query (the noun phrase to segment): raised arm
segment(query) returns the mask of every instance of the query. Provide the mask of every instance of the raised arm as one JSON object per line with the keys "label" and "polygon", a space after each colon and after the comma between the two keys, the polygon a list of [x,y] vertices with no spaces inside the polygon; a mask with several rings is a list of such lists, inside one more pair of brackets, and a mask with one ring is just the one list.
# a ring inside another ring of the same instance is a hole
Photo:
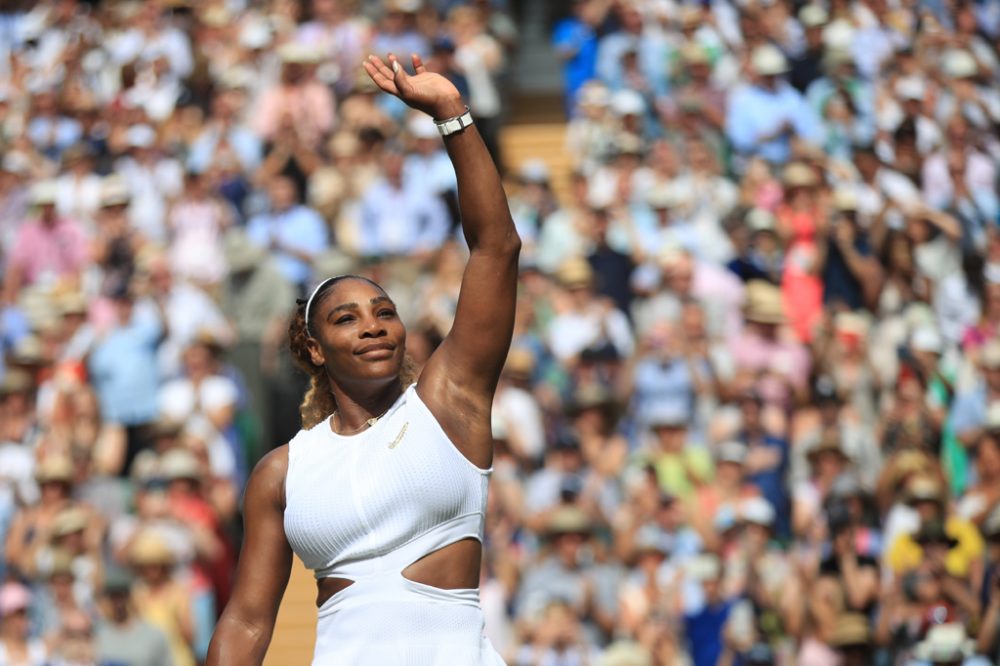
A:
{"label": "raised arm", "polygon": [[257,465],[249,479],[244,500],[244,517],[245,537],[238,565],[233,593],[218,623],[209,648],[206,666],[227,666],[231,664],[262,664],[273,630],[280,603],[290,575],[292,552],[285,536],[283,524],[284,496],[284,480],[288,462],[287,445],[269,453]]}
{"label": "raised arm", "polygon": [[[494,391],[511,341],[514,317],[520,240],[513,224],[499,174],[476,128],[472,125],[445,138],[444,142],[457,176],[460,213],[463,231],[470,250],[470,258],[465,269],[453,328],[425,366],[419,381],[419,395],[435,415],[448,435],[471,461],[480,466],[488,466],[492,457],[490,430],[490,413]],[[391,53],[388,65],[373,55],[363,65],[380,89],[398,97],[410,106],[440,120],[460,116],[467,110],[457,90],[445,77],[426,71],[418,55],[411,56],[416,75],[410,75]]]}

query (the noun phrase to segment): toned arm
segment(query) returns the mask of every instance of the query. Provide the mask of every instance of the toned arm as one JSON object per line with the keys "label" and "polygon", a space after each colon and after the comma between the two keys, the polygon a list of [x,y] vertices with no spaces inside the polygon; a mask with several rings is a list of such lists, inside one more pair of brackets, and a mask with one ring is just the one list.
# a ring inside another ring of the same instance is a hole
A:
{"label": "toned arm", "polygon": [[284,482],[288,464],[288,445],[273,450],[257,464],[247,484],[244,502],[245,537],[238,565],[233,593],[219,621],[209,648],[206,666],[224,666],[232,664],[261,664],[271,639],[278,608],[290,575],[292,552],[285,536],[283,524],[284,496]]}
{"label": "toned arm", "polygon": [[[474,124],[443,139],[456,172],[462,228],[470,250],[470,258],[465,269],[453,326],[447,337],[425,365],[418,388],[421,398],[465,456],[478,467],[488,467],[492,460],[492,440],[490,434],[490,415],[494,391],[509,348],[513,329],[520,241],[512,221],[500,177]],[[410,75],[392,55],[388,66],[373,55],[364,65],[380,89],[399,97],[410,106],[441,120],[462,114],[466,109],[457,91],[447,79],[426,71],[418,56],[413,56],[415,75]]]}

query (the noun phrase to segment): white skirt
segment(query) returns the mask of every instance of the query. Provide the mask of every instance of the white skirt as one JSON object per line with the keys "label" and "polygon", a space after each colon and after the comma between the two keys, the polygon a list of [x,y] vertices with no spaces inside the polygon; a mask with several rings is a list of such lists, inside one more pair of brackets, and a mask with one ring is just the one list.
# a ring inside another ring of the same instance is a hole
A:
{"label": "white skirt", "polygon": [[384,573],[376,576],[361,578],[329,599],[319,610],[313,666],[506,666],[504,662],[483,632],[484,621],[478,598],[478,588],[447,590],[411,581],[400,574]]}

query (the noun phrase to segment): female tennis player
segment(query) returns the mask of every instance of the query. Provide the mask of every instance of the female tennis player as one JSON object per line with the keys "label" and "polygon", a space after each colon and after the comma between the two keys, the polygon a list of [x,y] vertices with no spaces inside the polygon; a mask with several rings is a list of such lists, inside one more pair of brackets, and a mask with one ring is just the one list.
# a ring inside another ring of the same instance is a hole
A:
{"label": "female tennis player", "polygon": [[512,337],[519,244],[500,178],[456,88],[444,77],[427,71],[415,55],[412,76],[392,54],[387,63],[372,55],[363,66],[382,90],[436,119],[458,178],[462,226],[470,250],[452,330],[428,361],[415,385],[409,385],[405,364],[406,332],[392,300],[378,284],[356,276],[334,276],[321,283],[298,309],[289,331],[291,352],[312,378],[302,407],[304,430],[262,459],[249,479],[244,499],[245,537],[232,597],[220,619],[208,653],[208,665],[261,664],[268,646],[295,552],[316,575],[319,607],[314,665],[374,666],[491,665],[504,663],[484,635],[478,592],[484,519],[492,460],[490,417],[493,394]]}

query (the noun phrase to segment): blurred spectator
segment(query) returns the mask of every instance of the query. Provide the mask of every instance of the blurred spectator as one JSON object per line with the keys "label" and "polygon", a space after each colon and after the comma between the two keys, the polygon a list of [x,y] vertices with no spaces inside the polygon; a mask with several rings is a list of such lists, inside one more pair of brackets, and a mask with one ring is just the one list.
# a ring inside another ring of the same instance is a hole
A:
{"label": "blurred spectator", "polygon": [[310,264],[313,258],[328,246],[328,230],[321,217],[312,209],[299,203],[300,193],[294,179],[284,175],[275,175],[268,184],[269,211],[251,219],[247,225],[247,234],[256,245],[274,251],[280,269],[286,280],[293,284],[300,295],[304,294],[312,274]]}
{"label": "blurred spectator", "polygon": [[[493,416],[494,462],[480,592],[489,636],[511,664],[973,664],[1000,660],[1000,448],[1000,205],[996,189],[1000,13],[995,2],[907,3],[861,0],[801,4],[584,0],[545,4],[486,0],[278,1],[266,3],[8,3],[0,23],[0,532],[0,663],[196,663],[229,593],[243,480],[260,455],[298,430],[302,380],[283,345],[293,301],[327,275],[359,271],[388,283],[410,327],[407,349],[418,369],[452,324],[465,251],[456,228],[455,175],[432,119],[392,104],[358,67],[367,53],[416,53],[457,85],[497,159],[504,144],[510,208],[524,242],[514,343],[497,390]],[[537,125],[520,136],[557,137],[566,155],[503,134],[508,110],[521,122],[543,123],[541,60],[562,74],[565,126]]]}
{"label": "blurred spectator", "polygon": [[133,580],[124,570],[109,571],[105,579],[100,607],[101,617],[96,630],[96,656],[99,661],[129,663],[138,666],[165,666],[173,662],[165,636],[157,629],[137,616],[131,592]]}

